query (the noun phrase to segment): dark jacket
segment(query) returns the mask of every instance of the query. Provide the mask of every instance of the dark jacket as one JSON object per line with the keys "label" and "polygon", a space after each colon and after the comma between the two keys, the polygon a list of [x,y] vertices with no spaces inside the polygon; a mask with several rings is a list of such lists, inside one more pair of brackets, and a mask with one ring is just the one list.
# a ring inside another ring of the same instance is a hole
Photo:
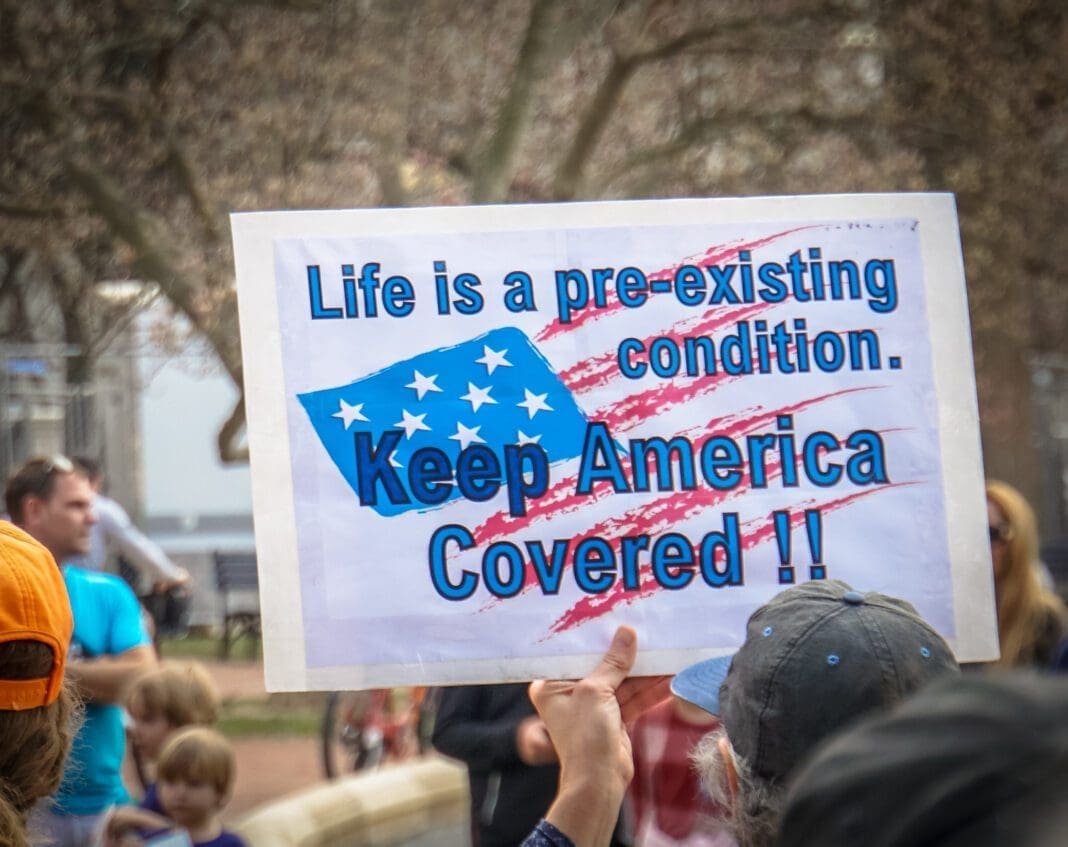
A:
{"label": "dark jacket", "polygon": [[433,731],[433,745],[440,752],[468,765],[471,791],[472,833],[478,847],[513,847],[520,844],[547,811],[557,788],[559,769],[557,765],[529,766],[520,761],[516,745],[516,733],[521,720],[535,713],[528,696],[526,683],[516,684],[451,687],[442,689]]}

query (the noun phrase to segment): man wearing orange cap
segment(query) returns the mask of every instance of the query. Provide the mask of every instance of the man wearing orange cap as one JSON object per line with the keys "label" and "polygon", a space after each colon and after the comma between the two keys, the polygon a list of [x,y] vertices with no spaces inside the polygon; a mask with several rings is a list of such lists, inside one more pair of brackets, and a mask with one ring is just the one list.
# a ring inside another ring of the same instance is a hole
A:
{"label": "man wearing orange cap", "polygon": [[121,579],[71,566],[68,561],[87,552],[94,515],[92,511],[92,490],[88,481],[65,456],[29,460],[10,477],[4,496],[12,521],[44,545],[60,565],[75,622],[66,675],[86,701],[86,718],[75,740],[63,781],[49,808],[39,808],[31,824],[58,847],[81,847],[89,844],[97,821],[111,806],[129,800],[121,777],[121,765],[126,746],[120,701],[124,688],[132,679],[156,663],[135,595]]}

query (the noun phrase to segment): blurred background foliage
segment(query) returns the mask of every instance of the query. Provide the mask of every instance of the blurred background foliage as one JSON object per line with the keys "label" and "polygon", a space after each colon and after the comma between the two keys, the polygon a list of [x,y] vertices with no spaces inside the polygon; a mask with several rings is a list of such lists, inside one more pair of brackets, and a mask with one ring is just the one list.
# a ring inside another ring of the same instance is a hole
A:
{"label": "blurred background foliage", "polygon": [[[227,215],[230,211],[667,197],[930,190],[955,192],[961,220],[987,469],[1037,496],[1042,462],[1033,442],[1032,367],[1035,357],[1068,355],[1068,238],[1064,236],[1068,159],[1068,25],[1064,0],[720,0],[336,0],[55,0],[45,3],[0,0],[0,340],[66,340],[82,352],[68,361],[68,380],[91,379],[94,356],[149,297],[162,297],[208,341],[238,388],[242,380]],[[221,457],[240,461],[243,412],[240,402],[218,436]],[[102,283],[124,278],[154,284],[122,302],[93,295]]]}

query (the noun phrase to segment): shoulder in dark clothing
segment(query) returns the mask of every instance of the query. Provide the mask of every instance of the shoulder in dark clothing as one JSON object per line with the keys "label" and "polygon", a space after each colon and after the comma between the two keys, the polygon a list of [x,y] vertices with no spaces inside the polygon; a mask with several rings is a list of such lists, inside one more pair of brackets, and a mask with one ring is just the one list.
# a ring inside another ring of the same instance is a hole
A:
{"label": "shoulder in dark clothing", "polygon": [[1039,667],[1050,667],[1057,656],[1059,649],[1068,629],[1068,624],[1057,608],[1049,607],[1041,623],[1039,634],[1034,646],[1034,664]]}

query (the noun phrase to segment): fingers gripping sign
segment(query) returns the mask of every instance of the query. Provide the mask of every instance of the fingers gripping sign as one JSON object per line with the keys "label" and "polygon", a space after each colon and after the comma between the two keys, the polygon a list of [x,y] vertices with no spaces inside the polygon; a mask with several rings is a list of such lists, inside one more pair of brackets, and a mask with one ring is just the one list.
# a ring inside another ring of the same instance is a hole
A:
{"label": "fingers gripping sign", "polygon": [[633,664],[637,648],[635,631],[628,627],[619,627],[608,651],[591,675],[579,681],[537,681],[531,685],[531,698],[548,729],[563,767],[589,761],[605,769],[609,763],[620,765],[615,778],[622,779],[624,788],[629,782],[631,774],[629,738],[626,733],[616,693]]}
{"label": "fingers gripping sign", "polygon": [[570,837],[580,847],[608,844],[625,790],[633,775],[632,749],[625,723],[668,695],[668,677],[627,679],[637,654],[636,632],[629,627],[619,627],[605,656],[590,675],[580,681],[535,681],[530,688],[531,698],[550,734],[561,764],[560,788],[557,797],[547,815],[547,820]]}
{"label": "fingers gripping sign", "polygon": [[536,716],[531,716],[521,721],[517,729],[516,746],[520,758],[525,764],[535,766],[558,762],[556,752],[543,720]]}

